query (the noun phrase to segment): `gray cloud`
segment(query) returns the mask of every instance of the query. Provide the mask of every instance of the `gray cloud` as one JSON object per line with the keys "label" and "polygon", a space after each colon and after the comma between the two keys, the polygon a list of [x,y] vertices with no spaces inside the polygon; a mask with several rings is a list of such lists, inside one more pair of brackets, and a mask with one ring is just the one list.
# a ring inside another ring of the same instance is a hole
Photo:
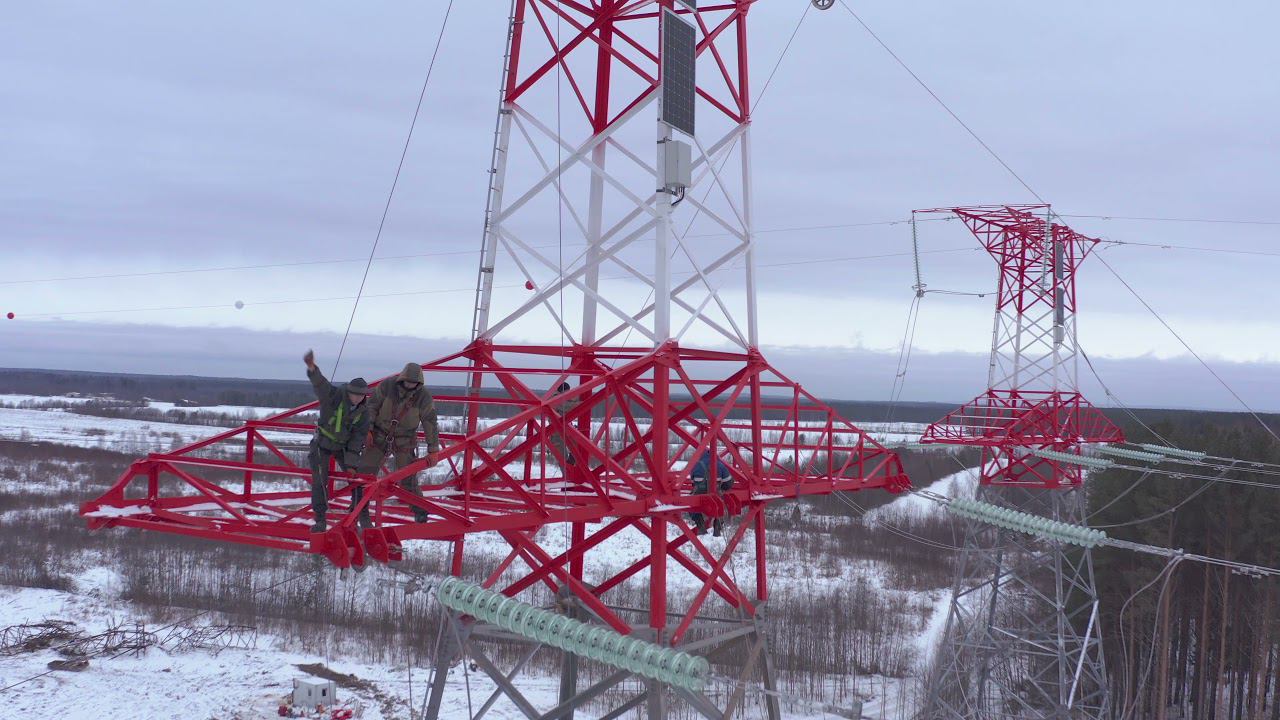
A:
{"label": "gray cloud", "polygon": [[[363,256],[371,242],[444,5],[389,6],[328,2],[233,2],[213,4],[42,2],[9,7],[0,36],[0,146],[0,241],[10,278]],[[1280,56],[1269,29],[1280,23],[1280,5],[1252,0],[1222,8],[1190,4],[1089,2],[1068,7],[1007,2],[982,7],[937,1],[908,6],[865,4],[859,11],[952,107],[1061,211],[1151,216],[1254,218],[1274,212],[1280,86],[1269,77]],[[810,14],[754,117],[757,223],[762,229],[904,218],[912,208],[1031,199],[838,8]],[[380,249],[384,255],[470,249],[478,245],[506,3],[457,3]],[[279,359],[234,343],[231,329],[190,330],[176,312],[170,328],[3,325],[3,363],[89,367],[107,355],[124,370],[167,372],[188,362],[214,374],[276,375]],[[1248,311],[1271,286],[1271,258],[1137,248],[1107,251],[1107,258],[1177,325],[1241,325],[1235,341],[1191,333],[1193,344],[1210,355],[1263,344],[1256,325],[1275,321]],[[318,270],[314,275],[253,274],[228,296],[226,275],[191,275],[176,289],[137,280],[57,286],[69,309],[142,307],[350,293]],[[909,257],[764,269],[762,293],[812,293],[816,308],[826,297],[891,299],[906,308],[913,271]],[[908,232],[897,226],[761,234],[758,257],[762,264],[907,250]],[[1123,240],[1273,250],[1280,227],[1078,220],[1081,231]],[[892,375],[891,359],[844,345],[793,356],[833,393],[867,398]],[[1228,406],[1179,362],[1134,362],[1113,367],[1146,403]],[[785,43],[803,3],[759,3],[752,9],[752,50],[757,92]],[[1085,330],[1092,312],[1104,311],[1137,328],[1155,321],[1095,262],[1081,276]],[[980,290],[991,286],[991,261],[976,253],[925,256],[925,280],[933,288]],[[919,399],[964,399],[975,356],[921,356]],[[899,332],[903,313],[879,313],[848,321],[815,313],[811,333],[824,339]],[[0,283],[0,311],[49,312],[47,295]],[[1274,407],[1264,365],[1230,365],[1242,387]],[[934,224],[920,232],[926,250],[974,243],[955,224]],[[433,342],[368,337],[369,363]],[[227,338],[201,352],[153,351],[164,338]],[[471,282],[473,257],[431,259],[430,269]],[[326,305],[307,326],[340,327],[345,316]],[[1151,351],[1112,332],[1118,355]],[[1153,381],[1163,372],[1189,381],[1184,386]],[[538,234],[547,239],[555,229],[549,218]]]}
{"label": "gray cloud", "polygon": [[[1,325],[0,366],[154,374],[184,374],[221,377],[300,378],[301,354],[313,347],[326,370],[332,367],[342,338],[339,334],[247,331],[237,328],[193,328],[69,322],[17,322]],[[1146,358],[1117,360],[1094,358],[1099,375],[1125,405],[1148,407],[1188,407],[1239,411],[1243,408],[1195,361]],[[888,400],[898,357],[890,353],[832,348],[764,347],[764,354],[776,368],[818,395],[835,399]],[[916,353],[910,363],[903,400],[964,402],[984,390],[987,356],[975,353]],[[353,334],[348,341],[338,375],[382,377],[410,359],[426,362],[458,351],[464,343],[455,339]],[[1259,411],[1280,412],[1280,363],[1217,363],[1214,368]],[[1082,364],[1081,390],[1098,406],[1114,404]]]}

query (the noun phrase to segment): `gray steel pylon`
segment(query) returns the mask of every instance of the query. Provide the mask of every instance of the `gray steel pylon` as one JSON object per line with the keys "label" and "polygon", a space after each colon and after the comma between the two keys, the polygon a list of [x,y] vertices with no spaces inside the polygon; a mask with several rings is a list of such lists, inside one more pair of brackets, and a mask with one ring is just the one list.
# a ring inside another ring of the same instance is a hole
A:
{"label": "gray steel pylon", "polygon": [[[423,720],[438,720],[444,717],[443,698],[453,664],[467,664],[478,675],[487,676],[496,687],[476,702],[475,717],[484,716],[500,699],[513,704],[530,720],[565,720],[588,713],[588,707],[600,713],[601,720],[621,718],[639,710],[644,718],[667,719],[675,707],[702,720],[723,720],[741,717],[747,695],[763,694],[760,710],[768,720],[782,720],[782,711],[768,648],[767,632],[759,619],[729,618],[708,618],[695,622],[692,634],[699,638],[679,646],[682,650],[712,657],[715,666],[740,665],[733,682],[716,681],[701,694],[643,679],[628,670],[605,666],[570,655],[448,610],[444,613],[442,638],[433,678],[424,707]],[[536,653],[540,652],[560,653],[561,683],[556,706],[542,709],[516,685]],[[493,642],[519,649],[519,658],[509,670],[502,669],[492,647]],[[583,665],[595,664],[594,682],[583,688]],[[590,615],[579,606],[569,612],[580,617]],[[761,694],[750,689],[757,683],[765,690]],[[451,679],[458,683],[458,674],[467,670],[457,670]]]}
{"label": "gray steel pylon", "polygon": [[[1095,579],[1091,551],[1002,529],[976,521],[967,521],[964,545],[957,572],[947,624],[926,682],[921,720],[985,719],[1066,720],[1102,720],[1109,712],[1105,664],[1102,649]],[[1086,506],[1083,489],[1053,490],[986,485],[978,487],[978,500],[1066,522],[1083,524]]]}

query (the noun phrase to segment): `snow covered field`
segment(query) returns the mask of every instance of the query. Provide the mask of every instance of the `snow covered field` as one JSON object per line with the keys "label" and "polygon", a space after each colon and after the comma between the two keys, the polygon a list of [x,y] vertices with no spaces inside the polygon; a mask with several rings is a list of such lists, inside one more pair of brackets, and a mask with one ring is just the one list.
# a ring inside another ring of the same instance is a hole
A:
{"label": "snow covered field", "polygon": [[[255,718],[273,715],[277,697],[287,693],[294,678],[306,676],[297,666],[316,662],[367,681],[369,689],[343,693],[360,701],[366,718],[407,717],[410,697],[419,704],[430,670],[415,666],[412,687],[407,665],[359,663],[305,653],[278,637],[263,634],[255,650],[225,650],[215,657],[206,652],[172,653],[153,648],[144,656],[94,660],[88,670],[79,673],[53,672],[3,692],[5,704],[16,717],[97,718],[110,709],[126,708],[138,718]],[[948,595],[944,588],[903,588],[894,582],[892,566],[884,560],[841,553],[821,537],[782,528],[771,535],[770,575],[774,597],[813,597],[857,587],[899,609],[910,634],[902,644],[918,671],[924,667],[945,621]],[[142,454],[190,443],[220,432],[218,426],[100,417],[70,411],[90,399],[0,395],[0,439],[48,443]],[[110,620],[149,620],[149,609],[122,601],[116,569],[89,561],[75,576],[74,587],[66,591],[0,586],[0,627],[52,618],[70,620],[87,629],[100,628]],[[864,701],[864,718],[904,718],[914,705],[915,679],[870,674],[854,678],[804,679],[803,684],[849,689]],[[824,516],[825,527],[912,521],[929,516],[937,508],[921,498],[906,494],[870,512],[861,520],[849,515]],[[621,532],[600,545],[587,577],[603,577],[629,565],[644,553],[635,538]],[[452,669],[445,717],[466,717],[468,679],[474,704],[480,704],[493,687],[477,673],[465,673],[460,665]],[[0,657],[0,688],[41,673],[56,654],[49,650]],[[280,409],[239,406],[177,408],[171,403],[150,402],[151,409],[226,414],[229,418],[264,417]],[[873,423],[859,424],[882,443],[916,440],[923,425]],[[553,706],[559,682],[554,676],[524,676],[519,685],[535,702]],[[468,555],[500,561],[510,549],[500,537],[470,537]],[[974,472],[967,470],[938,479],[930,489],[948,495],[967,492]],[[735,558],[730,569],[741,585],[750,585],[756,569],[748,551]],[[673,565],[669,583],[674,593],[695,592],[699,582]],[[553,554],[565,548],[568,533],[549,526],[538,539]],[[44,493],[74,493],[74,477],[42,477]],[[347,582],[365,583],[367,593],[376,591],[391,572],[376,568]],[[0,492],[17,493],[33,489],[25,480],[0,477]],[[487,717],[504,718],[524,717],[513,705],[499,703]],[[793,704],[786,717],[825,717]],[[410,542],[407,553],[434,552],[438,546]],[[304,436],[278,432],[279,441],[296,445]],[[717,549],[725,540],[707,537],[708,546]],[[52,399],[62,407],[39,407]],[[74,512],[74,502],[57,511]]]}
{"label": "snow covered field", "polygon": [[[339,703],[354,703],[365,720],[408,717],[411,685],[407,666],[372,665],[291,652],[274,637],[261,636],[256,650],[226,649],[216,655],[203,651],[172,653],[154,647],[143,654],[91,660],[89,668],[81,672],[53,672],[4,690],[4,704],[9,717],[92,720],[104,717],[256,720],[274,717],[281,699],[291,691],[293,679],[309,677],[297,666],[321,663],[332,670],[367,681],[375,690],[338,689]],[[5,626],[48,619],[70,620],[88,629],[103,629],[106,618],[146,618],[111,595],[86,595],[49,590],[0,586],[0,620]],[[61,658],[53,649],[0,658],[0,688],[46,672],[46,663]],[[467,700],[465,683],[453,681],[446,692],[443,717],[466,717]],[[552,678],[536,678],[521,685],[532,699],[551,701],[558,687]],[[473,697],[479,702],[495,687],[474,674],[470,677]],[[525,717],[515,706],[499,705],[490,716],[498,720]],[[429,677],[420,668],[412,686],[415,706],[420,702]]]}
{"label": "snow covered field", "polygon": [[[312,677],[302,667],[317,664],[360,680],[360,688],[339,687],[338,704],[355,709],[363,720],[378,720],[409,717],[410,706],[419,710],[430,680],[428,670],[400,665],[370,664],[290,651],[279,639],[264,634],[253,649],[226,649],[214,655],[206,651],[172,652],[153,647],[144,653],[92,659],[88,668],[79,672],[46,672],[47,663],[62,657],[52,649],[0,657],[0,685],[9,717],[95,720],[107,716],[154,719],[269,720],[292,687],[293,679]],[[101,631],[109,620],[146,619],[146,615],[99,589],[89,594],[0,586],[0,620],[5,625],[54,619],[69,620],[90,631]],[[450,678],[442,706],[441,718],[463,718],[487,699],[497,686],[482,674],[459,665],[449,668]],[[858,692],[872,698],[864,707],[864,717],[896,717],[906,689],[901,679],[867,676],[857,682]],[[554,706],[559,679],[543,675],[524,675],[519,682],[521,690],[538,707]],[[501,720],[524,718],[522,710],[500,699],[486,717]],[[791,705],[786,717],[807,720],[832,717],[810,707]]]}

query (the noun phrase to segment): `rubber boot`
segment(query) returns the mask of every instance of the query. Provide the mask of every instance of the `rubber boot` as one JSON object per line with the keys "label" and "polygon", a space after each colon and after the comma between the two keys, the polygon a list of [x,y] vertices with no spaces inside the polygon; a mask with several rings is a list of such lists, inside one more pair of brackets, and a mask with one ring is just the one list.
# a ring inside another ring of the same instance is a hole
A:
{"label": "rubber boot", "polygon": [[326,532],[327,528],[326,520],[324,515],[317,515],[311,529],[311,533],[322,533]]}
{"label": "rubber boot", "polygon": [[721,537],[723,528],[723,521],[718,518],[713,520],[712,528],[713,526],[713,537]]}

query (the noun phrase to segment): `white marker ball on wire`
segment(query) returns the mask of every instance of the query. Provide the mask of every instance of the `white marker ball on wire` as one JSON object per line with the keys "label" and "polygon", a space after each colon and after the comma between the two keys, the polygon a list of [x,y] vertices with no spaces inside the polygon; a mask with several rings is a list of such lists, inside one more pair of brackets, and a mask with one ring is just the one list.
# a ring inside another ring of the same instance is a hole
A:
{"label": "white marker ball on wire", "polygon": [[234,303],[235,309],[240,310],[244,308],[245,304],[242,300],[238,300]]}

